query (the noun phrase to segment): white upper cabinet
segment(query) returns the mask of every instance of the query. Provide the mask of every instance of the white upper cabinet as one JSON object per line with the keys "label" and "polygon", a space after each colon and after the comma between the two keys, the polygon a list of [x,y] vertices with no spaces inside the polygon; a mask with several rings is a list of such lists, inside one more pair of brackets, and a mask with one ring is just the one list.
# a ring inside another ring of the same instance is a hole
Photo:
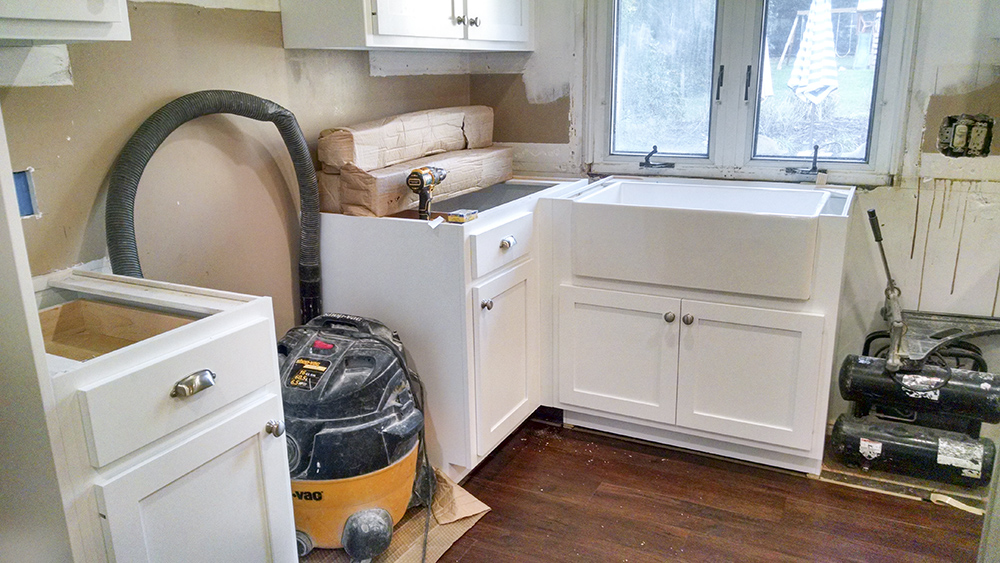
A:
{"label": "white upper cabinet", "polygon": [[452,0],[432,2],[415,2],[411,0],[378,0],[377,4],[372,1],[376,8],[373,12],[373,31],[379,35],[410,37],[463,39],[465,35],[464,26],[456,20],[462,16],[461,0]]}
{"label": "white upper cabinet", "polygon": [[126,0],[56,0],[41,2],[33,0],[4,0],[0,5],[0,45],[25,45],[35,43],[61,43],[81,41],[130,40],[130,33]]}
{"label": "white upper cabinet", "polygon": [[283,42],[286,48],[391,50],[515,51],[532,50],[533,0],[281,0]]}
{"label": "white upper cabinet", "polygon": [[526,42],[530,41],[531,23],[530,1],[524,0],[466,0],[466,18],[468,39],[488,41],[515,41]]}

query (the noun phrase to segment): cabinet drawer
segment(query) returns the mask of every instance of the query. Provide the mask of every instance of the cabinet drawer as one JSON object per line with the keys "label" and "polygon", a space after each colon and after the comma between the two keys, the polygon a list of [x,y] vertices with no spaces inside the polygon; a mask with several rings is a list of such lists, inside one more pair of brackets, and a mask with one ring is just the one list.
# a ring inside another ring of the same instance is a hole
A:
{"label": "cabinet drawer", "polygon": [[474,279],[484,275],[527,254],[530,250],[533,226],[533,217],[531,213],[525,213],[503,224],[470,236],[472,251],[472,274]]}
{"label": "cabinet drawer", "polygon": [[[182,427],[227,405],[272,381],[276,377],[277,361],[272,325],[268,318],[259,318],[239,327],[222,332],[203,342],[170,352],[136,368],[79,390],[78,394],[91,463],[95,467],[102,467]],[[187,397],[172,397],[171,393],[177,381],[203,370],[210,370],[215,376],[215,384]]]}

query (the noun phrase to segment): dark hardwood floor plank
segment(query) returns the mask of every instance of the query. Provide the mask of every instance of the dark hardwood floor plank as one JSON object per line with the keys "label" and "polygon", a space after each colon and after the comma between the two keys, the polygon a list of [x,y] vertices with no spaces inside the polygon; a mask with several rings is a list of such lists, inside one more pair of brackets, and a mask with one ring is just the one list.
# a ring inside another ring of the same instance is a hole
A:
{"label": "dark hardwood floor plank", "polygon": [[897,561],[955,562],[975,561],[982,518],[947,507],[842,486],[792,473],[531,421],[522,426],[466,479],[462,486],[493,508],[444,555],[442,562],[571,561],[761,561],[858,562]]}

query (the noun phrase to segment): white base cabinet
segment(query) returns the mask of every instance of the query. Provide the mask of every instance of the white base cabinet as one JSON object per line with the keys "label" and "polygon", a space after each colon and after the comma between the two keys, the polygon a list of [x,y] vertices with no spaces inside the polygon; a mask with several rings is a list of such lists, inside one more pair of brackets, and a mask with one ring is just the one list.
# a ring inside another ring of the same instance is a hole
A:
{"label": "white base cabinet", "polygon": [[561,403],[634,418],[807,451],[810,447],[816,410],[817,376],[823,329],[823,316],[570,286],[560,287],[559,381]]}
{"label": "white base cabinet", "polygon": [[296,561],[296,554],[285,436],[268,428],[283,418],[270,298],[258,298],[84,271],[51,279],[38,298],[47,305],[38,313],[48,373],[42,385],[52,390],[51,400],[42,401],[51,421],[50,435],[62,437],[51,444],[55,462],[66,470],[56,483],[39,483],[59,490],[74,561],[192,561],[197,560]]}
{"label": "white base cabinet", "polygon": [[[641,281],[627,271],[589,268],[590,250],[628,229],[636,247],[624,250],[623,264],[667,263],[673,258],[671,242],[632,236],[640,228],[656,229],[657,224],[639,222],[611,227],[600,221],[600,210],[590,201],[577,206],[577,200],[617,179],[612,177],[563,197],[544,200],[548,218],[541,231],[551,240],[541,280],[554,290],[548,310],[553,318],[542,338],[555,348],[543,368],[551,370],[551,379],[541,403],[562,408],[568,423],[818,475],[822,462],[830,384],[835,371],[834,350],[848,217],[853,197],[852,188],[826,188],[830,195],[816,219],[815,248],[804,296],[790,298],[747,291],[742,293]],[[719,267],[712,256],[684,258],[705,261],[710,269]],[[648,180],[648,193],[671,188]],[[652,209],[633,202],[615,210]],[[578,237],[580,224],[587,227],[588,237]],[[600,229],[615,229],[602,238]]]}
{"label": "white base cabinet", "polygon": [[[284,433],[268,430],[269,422],[283,420],[271,300],[154,281],[83,272],[54,275],[33,285],[21,226],[6,142],[0,115],[0,291],[1,376],[5,389],[0,400],[0,455],[5,465],[0,477],[0,561],[196,561],[297,562],[297,554]],[[175,393],[180,382],[193,392]]]}
{"label": "white base cabinet", "polygon": [[541,390],[540,341],[540,293],[534,208],[539,197],[585,183],[535,182],[546,190],[479,213],[477,219],[463,224],[444,223],[434,226],[426,221],[393,217],[361,217],[321,213],[323,299],[326,310],[377,319],[398,333],[426,390],[425,425],[430,462],[457,481],[466,475],[539,406]]}

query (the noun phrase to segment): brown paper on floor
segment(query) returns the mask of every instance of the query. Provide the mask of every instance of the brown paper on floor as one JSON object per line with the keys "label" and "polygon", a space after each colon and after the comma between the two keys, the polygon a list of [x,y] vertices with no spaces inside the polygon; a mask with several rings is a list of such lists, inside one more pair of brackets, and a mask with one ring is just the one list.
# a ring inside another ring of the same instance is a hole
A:
{"label": "brown paper on floor", "polygon": [[[428,537],[426,562],[436,561],[491,508],[470,494],[440,471],[436,469],[437,485],[432,506],[432,515]],[[409,510],[395,527],[390,546],[384,553],[373,559],[374,563],[416,563],[421,561],[426,517],[426,507],[416,507]],[[350,559],[342,549],[332,550],[317,549],[299,561],[311,563],[349,563]]]}

